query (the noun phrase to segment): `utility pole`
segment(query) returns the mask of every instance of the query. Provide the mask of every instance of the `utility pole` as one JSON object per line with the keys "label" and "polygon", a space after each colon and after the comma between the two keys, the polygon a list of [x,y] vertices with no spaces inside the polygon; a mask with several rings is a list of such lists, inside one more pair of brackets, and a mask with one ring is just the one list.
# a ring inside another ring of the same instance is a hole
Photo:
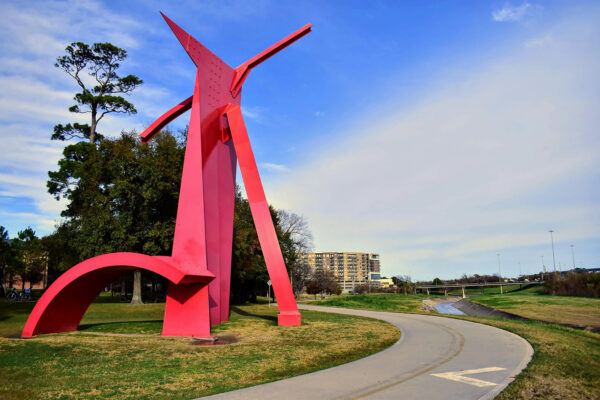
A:
{"label": "utility pole", "polygon": [[553,232],[554,232],[553,230],[549,230],[549,232],[551,236],[552,249],[553,259],[553,266],[554,272],[556,272],[556,268],[555,255],[554,249]]}
{"label": "utility pole", "polygon": [[571,247],[572,255],[573,265],[573,269],[577,268],[576,267],[575,264],[574,249],[574,245],[572,244],[569,246]]}

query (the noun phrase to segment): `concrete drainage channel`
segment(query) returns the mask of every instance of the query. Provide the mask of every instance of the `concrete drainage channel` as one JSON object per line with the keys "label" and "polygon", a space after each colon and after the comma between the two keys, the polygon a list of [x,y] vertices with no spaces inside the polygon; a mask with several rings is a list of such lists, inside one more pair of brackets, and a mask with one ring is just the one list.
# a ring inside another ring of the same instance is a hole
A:
{"label": "concrete drainage channel", "polygon": [[433,312],[437,312],[443,314],[461,315],[465,315],[466,313],[462,311],[455,306],[461,299],[460,297],[450,297],[446,298],[429,299],[423,300],[422,306],[423,310]]}
{"label": "concrete drainage channel", "polygon": [[426,311],[431,311],[443,314],[479,316],[525,321],[530,321],[532,320],[516,315],[498,310],[485,306],[467,301],[466,301],[459,297],[451,297],[449,298],[427,299],[423,301],[423,309]]}
{"label": "concrete drainage channel", "polygon": [[570,324],[549,322],[547,321],[530,319],[482,305],[464,300],[459,297],[447,297],[449,298],[428,299],[423,301],[423,310],[445,314],[479,316],[497,318],[502,318],[512,320],[537,322],[547,324],[551,324],[563,326],[581,330],[588,330],[596,333],[600,333],[600,328],[588,328]]}

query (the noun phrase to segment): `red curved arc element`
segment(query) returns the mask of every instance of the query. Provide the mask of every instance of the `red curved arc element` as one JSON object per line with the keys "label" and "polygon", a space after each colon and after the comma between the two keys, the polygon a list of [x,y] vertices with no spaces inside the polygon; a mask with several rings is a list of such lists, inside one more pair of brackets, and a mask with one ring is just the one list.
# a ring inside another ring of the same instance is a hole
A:
{"label": "red curved arc element", "polygon": [[136,268],[141,268],[161,275],[176,285],[186,284],[205,285],[214,279],[214,275],[206,270],[197,275],[186,274],[168,262],[168,257],[154,257],[136,253],[123,252],[106,254],[88,259],[69,269],[50,286],[38,301],[27,321],[21,337],[29,337],[39,334],[72,331],[76,330],[86,310],[103,288],[124,274]]}
{"label": "red curved arc element", "polygon": [[150,140],[161,130],[172,121],[190,109],[192,105],[193,96],[191,96],[180,103],[168,111],[155,121],[145,130],[140,134],[143,143],[147,143]]}
{"label": "red curved arc element", "polygon": [[247,195],[262,251],[280,312],[278,316],[278,323],[283,326],[300,325],[301,319],[296,303],[273,222],[263,189],[255,159],[239,105],[229,104],[225,111],[238,160]]}
{"label": "red curved arc element", "polygon": [[283,49],[304,36],[310,32],[313,24],[308,24],[276,43],[252,58],[235,68],[235,74],[230,89],[234,97],[237,95],[249,72],[253,68],[264,61]]}

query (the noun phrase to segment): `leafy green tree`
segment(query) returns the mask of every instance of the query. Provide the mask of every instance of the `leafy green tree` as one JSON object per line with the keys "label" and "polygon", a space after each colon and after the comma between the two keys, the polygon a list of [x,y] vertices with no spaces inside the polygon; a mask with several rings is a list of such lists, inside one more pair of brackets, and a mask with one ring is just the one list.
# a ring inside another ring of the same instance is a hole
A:
{"label": "leafy green tree", "polygon": [[402,292],[406,295],[410,292],[414,292],[416,285],[411,284],[411,280],[410,276],[403,276],[397,275],[399,276],[392,277],[392,279],[397,288],[398,292]]}
{"label": "leafy green tree", "polygon": [[5,293],[6,284],[5,280],[7,272],[8,264],[11,258],[12,254],[11,244],[8,233],[4,226],[0,226],[0,285],[0,295],[4,297]]}
{"label": "leafy green tree", "polygon": [[76,232],[74,232],[69,224],[61,223],[53,233],[41,238],[41,245],[43,250],[47,256],[48,271],[47,284],[51,284],[60,274],[79,262],[80,259],[76,250],[73,245],[76,241]]}
{"label": "leafy green tree", "polygon": [[45,268],[45,255],[40,240],[32,229],[29,227],[24,230],[19,232],[17,238],[11,239],[11,246],[13,250],[12,262],[13,268],[13,272],[17,274],[21,277],[21,281],[22,291],[25,287],[25,282],[29,282],[32,284],[39,282],[42,278],[42,274]]}
{"label": "leafy green tree", "polygon": [[231,282],[231,294],[230,299],[233,304],[242,304],[248,301],[255,301],[258,294],[266,292],[267,287],[268,275],[257,234],[254,224],[248,200],[244,198],[238,188],[236,192],[234,217],[233,240],[232,259]]}
{"label": "leafy green tree", "polygon": [[[235,304],[242,304],[249,301],[256,301],[256,296],[265,293],[267,289],[268,274],[252,216],[248,200],[244,198],[238,188],[236,192],[234,220],[232,257],[231,302]],[[270,206],[270,211],[289,276],[293,276],[293,271],[297,271],[297,275],[302,285],[300,290],[304,288],[309,276],[312,276],[312,271],[307,271],[302,264],[300,255],[312,246],[312,237],[305,219],[297,214],[276,210]],[[292,279],[294,290],[298,291],[298,287]],[[330,284],[327,290],[335,290]]]}
{"label": "leafy green tree", "polygon": [[[98,124],[107,114],[116,113],[132,115],[137,112],[133,104],[126,100],[123,96],[129,94],[136,88],[144,82],[134,75],[119,76],[118,71],[122,63],[127,57],[126,51],[110,43],[95,43],[91,45],[80,42],[74,42],[65,48],[66,54],[57,58],[55,66],[63,70],[76,81],[81,90],[74,95],[75,104],[69,108],[70,112],[90,115],[90,124],[70,123],[65,125],[59,124],[55,126],[51,139],[56,140],[65,140],[80,139],[85,140],[89,143],[80,142],[65,147],[63,154],[64,158],[59,161],[59,171],[49,172],[50,180],[48,184],[49,191],[59,197],[58,193],[68,198],[72,193],[68,190],[79,179],[82,172],[83,163],[96,149],[94,145],[104,138],[97,130]],[[137,272],[135,283],[137,288],[141,287],[140,276]],[[83,76],[86,71],[91,79]],[[93,186],[87,189],[94,190]]]}
{"label": "leafy green tree", "polygon": [[[122,95],[129,94],[144,82],[135,75],[119,76],[117,71],[120,67],[120,63],[127,58],[127,52],[120,48],[109,43],[95,43],[91,46],[81,42],[74,42],[65,48],[66,54],[57,58],[55,66],[63,70],[76,81],[81,89],[74,97],[76,104],[70,107],[69,111],[75,113],[90,113],[90,124],[69,123],[65,125],[59,124],[54,127],[53,140],[87,139],[90,143],[95,143],[103,137],[97,131],[97,125],[104,116],[111,113],[118,113],[131,115],[137,112],[133,104],[126,100]],[[92,85],[86,84],[86,80],[81,75],[85,70],[92,79]]]}
{"label": "leafy green tree", "polygon": [[[70,201],[62,214],[67,220],[59,229],[63,232],[53,240],[72,247],[79,261],[103,253],[119,251],[131,251],[154,255],[170,255],[171,251],[185,148],[183,143],[167,132],[162,132],[146,145],[141,143],[134,134],[123,133],[118,139],[104,139],[96,145],[82,142],[72,148],[77,150],[60,160],[61,170],[51,174],[51,179],[48,183],[49,190],[56,198],[65,197]],[[232,303],[242,303],[256,299],[257,295],[266,292],[266,283],[269,279],[248,201],[237,189],[235,204],[232,258],[232,278],[231,299]],[[279,213],[270,208],[286,264],[292,270],[297,263],[301,249],[299,234],[310,237],[307,225],[302,218],[290,213]]]}
{"label": "leafy green tree", "polygon": [[119,138],[103,140],[96,145],[81,142],[71,148],[76,149],[59,161],[60,170],[55,173],[50,173],[49,192],[58,198],[65,197],[70,201],[61,215],[67,219],[62,229],[66,236],[72,236],[70,244],[78,256],[78,261],[101,254],[120,251],[129,251],[155,255],[170,255],[185,147],[169,132],[161,132],[150,144],[142,144],[135,133],[123,133]]}

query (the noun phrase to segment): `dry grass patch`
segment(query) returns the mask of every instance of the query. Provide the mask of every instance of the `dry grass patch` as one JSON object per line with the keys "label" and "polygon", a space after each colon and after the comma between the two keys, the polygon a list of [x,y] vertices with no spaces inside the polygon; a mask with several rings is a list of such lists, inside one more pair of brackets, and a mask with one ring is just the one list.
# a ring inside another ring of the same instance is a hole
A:
{"label": "dry grass patch", "polygon": [[[164,338],[151,335],[160,332],[160,323],[149,318],[157,305],[150,305],[148,313],[141,322],[121,323],[105,312],[87,316],[88,321],[102,321],[95,324],[88,323],[83,331],[67,334],[44,335],[28,340],[0,338],[0,398],[7,399],[27,398],[136,399],[194,398],[301,374],[354,360],[388,347],[399,338],[399,331],[391,325],[380,321],[350,316],[302,311],[303,325],[296,327],[280,327],[276,325],[276,307],[257,305],[232,308],[232,320],[213,330],[216,335],[234,336],[239,342],[220,346],[197,346],[188,338]],[[142,329],[152,334],[142,337],[97,336],[96,331],[107,331],[111,326],[131,334]],[[99,304],[99,308],[110,305],[113,312],[129,305]]]}

